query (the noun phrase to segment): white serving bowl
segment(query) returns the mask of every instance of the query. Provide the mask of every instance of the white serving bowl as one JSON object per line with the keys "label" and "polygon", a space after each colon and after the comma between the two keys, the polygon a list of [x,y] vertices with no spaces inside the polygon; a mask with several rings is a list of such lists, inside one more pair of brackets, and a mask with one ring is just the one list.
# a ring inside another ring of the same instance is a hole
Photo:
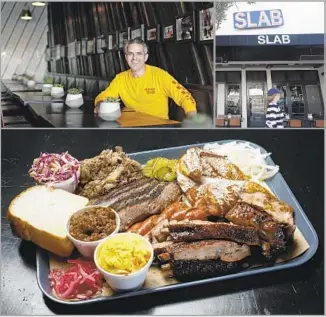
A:
{"label": "white serving bowl", "polygon": [[51,94],[51,90],[53,86],[53,84],[43,84],[42,88],[42,92],[47,95],[50,95]]}
{"label": "white serving bowl", "polygon": [[101,102],[99,106],[98,113],[99,117],[106,121],[114,121],[120,117],[121,115],[120,103],[118,102],[112,103],[114,102]]}
{"label": "white serving bowl", "polygon": [[34,80],[28,80],[27,85],[28,88],[34,88],[36,85],[36,81]]}
{"label": "white serving bowl", "polygon": [[51,89],[51,96],[54,98],[60,98],[64,96],[64,91],[63,87],[54,87],[54,85]]}
{"label": "white serving bowl", "polygon": [[73,193],[77,187],[78,185],[80,174],[80,167],[77,172],[77,183],[74,175],[70,178],[64,181],[58,182],[53,182],[41,183],[42,185],[46,185],[52,187],[53,187],[64,190],[68,192]]}
{"label": "white serving bowl", "polygon": [[88,241],[90,242],[78,240],[71,236],[69,232],[70,220],[70,219],[73,214],[82,213],[94,207],[102,207],[104,206],[91,205],[77,211],[71,215],[67,223],[66,228],[66,232],[68,237],[73,243],[81,255],[87,258],[93,258],[95,250],[100,243],[104,241],[109,237],[110,237],[119,232],[120,228],[120,218],[117,212],[110,208],[113,213],[115,214],[116,226],[115,230],[107,237],[96,241]]}
{"label": "white serving bowl", "polygon": [[83,105],[84,101],[83,99],[83,95],[81,94],[70,94],[68,93],[65,101],[66,105],[70,107],[71,108],[78,108]]}
{"label": "white serving bowl", "polygon": [[[151,244],[147,239],[142,236],[138,234],[128,232],[126,233],[118,233],[115,235],[107,238],[98,245],[94,253],[94,261],[98,270],[101,272],[107,282],[114,291],[119,292],[123,292],[136,290],[140,289],[143,285],[145,281],[148,271],[153,261],[154,253],[153,248]],[[151,252],[151,256],[149,260],[145,266],[139,270],[133,273],[126,275],[113,274],[106,271],[100,266],[97,260],[97,255],[103,243],[111,239],[121,235],[133,235],[145,241],[148,246],[148,250]]]}

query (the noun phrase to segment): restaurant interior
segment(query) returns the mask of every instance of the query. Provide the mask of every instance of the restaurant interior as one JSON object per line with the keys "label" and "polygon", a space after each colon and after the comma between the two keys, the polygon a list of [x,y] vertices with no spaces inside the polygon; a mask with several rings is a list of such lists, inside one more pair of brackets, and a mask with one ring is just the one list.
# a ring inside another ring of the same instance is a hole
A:
{"label": "restaurant interior", "polygon": [[[123,108],[120,118],[112,123],[94,117],[94,98],[106,88],[117,74],[128,69],[123,50],[123,41],[140,36],[149,47],[149,57],[147,63],[165,70],[190,92],[197,104],[197,124],[205,122],[206,127],[213,125],[213,33],[210,25],[203,20],[212,9],[212,2],[47,2],[2,2],[1,14],[3,24],[2,41],[1,94],[2,126],[6,128],[51,127],[65,128],[100,127],[106,128],[133,127],[186,127],[185,112],[169,97],[169,119],[164,119]],[[82,105],[78,107],[69,107],[67,101],[69,95],[81,93]],[[189,37],[179,36],[179,32],[189,32]]]}

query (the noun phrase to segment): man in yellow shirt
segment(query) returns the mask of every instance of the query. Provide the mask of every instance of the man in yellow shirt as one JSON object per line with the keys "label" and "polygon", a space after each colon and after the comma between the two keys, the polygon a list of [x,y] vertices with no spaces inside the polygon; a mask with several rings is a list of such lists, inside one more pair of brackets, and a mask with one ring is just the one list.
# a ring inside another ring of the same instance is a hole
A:
{"label": "man in yellow shirt", "polygon": [[109,86],[96,97],[95,102],[95,113],[96,113],[100,102],[104,101],[109,97],[121,99],[126,107],[130,108],[140,112],[163,118],[168,119],[168,97],[172,98],[178,106],[183,108],[188,118],[192,117],[197,113],[196,108],[196,102],[190,93],[169,74],[165,71],[159,68],[145,64],[148,58],[148,49],[146,43],[139,39],[135,39],[126,42],[124,49],[126,59],[130,69],[119,74],[113,79]]}

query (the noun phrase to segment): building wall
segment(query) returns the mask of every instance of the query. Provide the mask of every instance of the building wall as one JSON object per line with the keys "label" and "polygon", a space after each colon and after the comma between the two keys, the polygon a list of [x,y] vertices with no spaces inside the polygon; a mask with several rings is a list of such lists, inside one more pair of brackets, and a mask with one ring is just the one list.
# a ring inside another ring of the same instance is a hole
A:
{"label": "building wall", "polygon": [[[216,31],[216,35],[244,35],[267,34],[309,34],[324,33],[324,2],[258,2],[249,4],[248,2],[237,2],[227,10],[226,15],[226,19],[222,22],[220,26]],[[266,10],[273,10],[278,9],[282,10],[284,22],[282,26],[247,29],[238,29],[234,27],[233,14],[239,12],[257,11]]]}
{"label": "building wall", "polygon": [[47,18],[47,6],[41,7],[35,7],[28,3],[29,8],[32,14],[32,20],[26,21],[20,19],[20,15],[27,3],[25,2],[1,2],[1,79],[10,79],[14,73],[21,74],[26,74],[34,77],[38,81],[42,80],[47,67],[45,60],[45,53],[47,42],[47,33],[48,29]]}

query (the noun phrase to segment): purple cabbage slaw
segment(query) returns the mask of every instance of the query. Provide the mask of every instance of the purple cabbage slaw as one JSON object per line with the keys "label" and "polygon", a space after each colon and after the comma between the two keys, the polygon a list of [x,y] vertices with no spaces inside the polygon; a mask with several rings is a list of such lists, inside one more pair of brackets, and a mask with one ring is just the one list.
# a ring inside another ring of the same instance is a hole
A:
{"label": "purple cabbage slaw", "polygon": [[74,176],[75,178],[75,182],[78,183],[77,173],[80,167],[80,162],[75,158],[70,155],[68,151],[60,154],[54,153],[41,153],[39,157],[34,160],[32,166],[29,171],[29,175],[38,182],[43,183],[55,183],[64,181],[69,179]]}

